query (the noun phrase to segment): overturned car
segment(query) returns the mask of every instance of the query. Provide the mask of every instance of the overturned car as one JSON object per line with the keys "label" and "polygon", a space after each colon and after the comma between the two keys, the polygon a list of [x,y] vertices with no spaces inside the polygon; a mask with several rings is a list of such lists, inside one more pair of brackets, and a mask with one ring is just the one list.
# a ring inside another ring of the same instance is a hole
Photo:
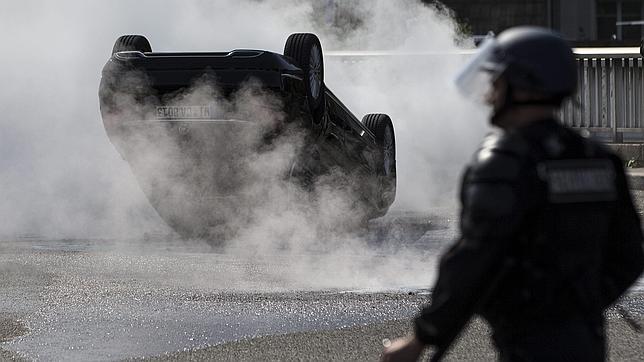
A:
{"label": "overturned car", "polygon": [[[261,185],[272,181],[262,175],[266,173],[297,188],[297,195],[314,193],[320,179],[335,183],[360,211],[359,219],[364,221],[384,215],[394,201],[396,190],[396,161],[394,128],[390,117],[384,114],[366,114],[360,122],[325,85],[322,48],[317,35],[297,32],[287,39],[283,55],[261,50],[235,50],[227,52],[197,53],[153,52],[148,40],[140,35],[126,35],[116,39],[111,57],[103,69],[99,92],[101,115],[109,138],[121,155],[127,161],[151,204],[166,223],[184,237],[203,237],[244,222],[258,198],[257,188],[249,184],[249,179]],[[277,154],[281,157],[256,157]]]}

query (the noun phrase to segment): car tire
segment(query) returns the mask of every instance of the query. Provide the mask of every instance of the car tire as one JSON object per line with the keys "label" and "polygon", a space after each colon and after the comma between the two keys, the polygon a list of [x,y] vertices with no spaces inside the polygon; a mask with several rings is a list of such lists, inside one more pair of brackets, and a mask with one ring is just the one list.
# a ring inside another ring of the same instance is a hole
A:
{"label": "car tire", "polygon": [[284,55],[291,58],[297,66],[301,68],[304,73],[305,92],[309,107],[312,115],[319,113],[324,105],[324,69],[322,47],[319,39],[316,35],[309,33],[294,33],[289,36],[286,42],[284,50]]}
{"label": "car tire", "polygon": [[368,114],[363,117],[363,124],[374,134],[376,143],[380,148],[378,157],[379,165],[376,170],[376,175],[378,179],[379,191],[381,196],[380,205],[383,208],[387,208],[394,202],[396,191],[396,183],[397,179],[396,172],[396,158],[395,135],[392,120],[387,114]]}
{"label": "car tire", "polygon": [[113,47],[112,54],[123,51],[138,51],[143,53],[152,51],[150,43],[147,38],[141,35],[123,35],[118,38],[115,42]]}

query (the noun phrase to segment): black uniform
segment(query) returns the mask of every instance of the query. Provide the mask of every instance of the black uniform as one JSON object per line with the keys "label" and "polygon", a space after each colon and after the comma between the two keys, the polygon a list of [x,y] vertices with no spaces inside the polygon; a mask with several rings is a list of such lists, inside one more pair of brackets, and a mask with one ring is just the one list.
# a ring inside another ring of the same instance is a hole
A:
{"label": "black uniform", "polygon": [[463,177],[461,225],[462,238],[442,257],[432,302],[416,320],[416,335],[424,343],[441,346],[455,331],[460,319],[474,309],[489,322],[494,332],[494,339],[504,360],[568,360],[583,361],[604,359],[603,310],[613,303],[640,275],[644,266],[640,222],[632,203],[621,160],[608,150],[549,119],[487,138]]}

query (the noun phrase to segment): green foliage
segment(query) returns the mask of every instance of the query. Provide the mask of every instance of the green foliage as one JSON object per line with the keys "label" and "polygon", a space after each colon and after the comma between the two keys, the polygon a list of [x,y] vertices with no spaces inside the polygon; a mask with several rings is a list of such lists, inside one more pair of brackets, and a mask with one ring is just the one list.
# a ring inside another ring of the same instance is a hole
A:
{"label": "green foliage", "polygon": [[634,158],[632,158],[628,160],[625,165],[626,168],[635,168],[639,166],[639,161]]}

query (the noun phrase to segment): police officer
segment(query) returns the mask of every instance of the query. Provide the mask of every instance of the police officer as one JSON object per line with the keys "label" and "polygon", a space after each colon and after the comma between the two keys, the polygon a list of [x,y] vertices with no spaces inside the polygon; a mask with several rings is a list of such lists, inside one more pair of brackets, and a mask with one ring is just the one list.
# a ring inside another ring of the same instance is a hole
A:
{"label": "police officer", "polygon": [[[618,299],[639,276],[644,267],[640,221],[632,203],[621,159],[605,148],[562,125],[555,116],[563,101],[574,93],[577,84],[575,59],[569,46],[556,34],[546,29],[531,27],[519,27],[504,31],[495,39],[489,38],[457,78],[457,86],[473,94],[486,94],[485,100],[492,107],[491,122],[500,132],[487,137],[464,174],[461,192],[461,237],[441,258],[438,277],[431,302],[415,320],[415,335],[396,340],[383,353],[383,361],[416,360],[426,346],[446,347],[470,314],[480,314],[490,325],[502,361],[602,361],[605,357],[605,345],[603,311]],[[482,91],[479,85],[491,84],[491,89]]]}

